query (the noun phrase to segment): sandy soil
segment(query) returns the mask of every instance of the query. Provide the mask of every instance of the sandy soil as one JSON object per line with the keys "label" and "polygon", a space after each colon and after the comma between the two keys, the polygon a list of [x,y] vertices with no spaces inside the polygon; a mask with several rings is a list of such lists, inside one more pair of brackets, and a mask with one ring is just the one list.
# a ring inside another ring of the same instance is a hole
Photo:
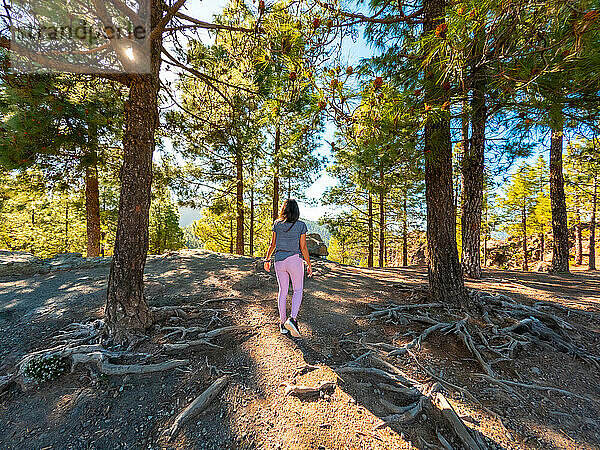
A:
{"label": "sandy soil", "polygon": [[[422,267],[373,269],[348,267],[329,262],[317,262],[314,278],[307,280],[299,320],[303,338],[293,339],[279,333],[275,296],[277,285],[274,275],[260,272],[258,259],[187,250],[148,262],[146,273],[147,298],[152,305],[194,305],[211,298],[226,299],[209,304],[202,315],[184,325],[200,324],[212,328],[232,324],[252,325],[254,331],[220,338],[217,342],[223,349],[197,349],[178,356],[190,358],[190,366],[151,375],[105,377],[85,368],[23,391],[15,387],[0,395],[0,448],[186,448],[379,449],[428,448],[427,443],[437,444],[436,429],[449,439],[453,434],[427,413],[411,424],[373,429],[387,413],[379,400],[385,396],[370,377],[345,376],[340,380],[333,370],[358,356],[346,341],[405,343],[425,327],[365,321],[371,303],[410,302],[411,289],[425,287],[427,271]],[[454,336],[435,335],[416,352],[419,360],[449,381],[468,389],[487,407],[502,416],[508,433],[486,412],[457,393],[448,393],[449,399],[468,426],[483,433],[490,448],[559,448],[600,449],[600,372],[589,364],[562,353],[539,349],[494,366],[501,378],[562,388],[589,397],[589,401],[552,392],[516,388],[514,397],[475,376],[480,369]],[[0,375],[6,374],[26,352],[52,346],[54,336],[69,323],[101,317],[106,290],[108,267],[54,272],[26,278],[0,279]],[[568,277],[507,271],[486,271],[483,281],[467,283],[470,287],[508,295],[523,303],[550,302],[569,308],[552,311],[575,325],[577,342],[593,354],[600,355],[600,273],[577,272]],[[170,426],[175,416],[219,376],[214,369],[231,373],[227,387],[208,409],[185,427],[170,443],[160,439],[161,432]],[[312,384],[327,380],[338,380],[333,395],[304,398],[285,396],[283,383]],[[421,382],[429,379],[409,355],[394,358],[391,362]],[[309,362],[319,369],[298,376],[295,369]],[[159,342],[164,334],[156,329],[151,335],[152,342]],[[387,400],[400,405],[403,399],[385,394]]]}

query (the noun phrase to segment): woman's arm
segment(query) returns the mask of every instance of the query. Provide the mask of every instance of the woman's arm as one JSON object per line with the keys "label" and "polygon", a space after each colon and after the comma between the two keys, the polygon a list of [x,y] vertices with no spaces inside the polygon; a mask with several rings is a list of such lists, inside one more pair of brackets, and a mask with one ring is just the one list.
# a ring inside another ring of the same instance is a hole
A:
{"label": "woman's arm", "polygon": [[307,276],[310,277],[312,276],[312,268],[306,242],[306,234],[301,234],[300,239],[300,248],[303,256],[308,266],[307,271]]}
{"label": "woman's arm", "polygon": [[268,249],[264,264],[264,269],[268,272],[270,271],[270,267],[271,265],[270,261],[271,257],[276,245],[276,234],[274,231],[272,234],[272,238]]}

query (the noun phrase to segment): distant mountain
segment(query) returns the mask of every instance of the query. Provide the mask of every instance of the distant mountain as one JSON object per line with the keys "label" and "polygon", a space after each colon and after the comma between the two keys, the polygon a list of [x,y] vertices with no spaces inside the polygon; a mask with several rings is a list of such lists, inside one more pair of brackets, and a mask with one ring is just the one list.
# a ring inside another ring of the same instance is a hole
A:
{"label": "distant mountain", "polygon": [[316,233],[320,235],[325,245],[329,246],[329,243],[331,235],[326,226],[321,225],[316,221],[309,220],[305,219],[301,219],[306,223],[309,233]]}
{"label": "distant mountain", "polygon": [[[187,207],[180,207],[179,210],[180,216],[179,225],[184,231],[185,240],[189,248],[200,248],[202,245],[198,239],[191,233],[191,224],[195,221],[201,219],[201,214],[200,210]],[[319,222],[306,219],[302,219],[306,224],[310,233],[316,233],[320,235],[326,245],[329,246],[329,242],[331,235],[326,227],[317,223]]]}
{"label": "distant mountain", "polygon": [[201,212],[200,210],[187,207],[180,207],[179,210],[180,217],[179,222],[180,227],[184,228],[190,225],[195,221],[201,218]]}

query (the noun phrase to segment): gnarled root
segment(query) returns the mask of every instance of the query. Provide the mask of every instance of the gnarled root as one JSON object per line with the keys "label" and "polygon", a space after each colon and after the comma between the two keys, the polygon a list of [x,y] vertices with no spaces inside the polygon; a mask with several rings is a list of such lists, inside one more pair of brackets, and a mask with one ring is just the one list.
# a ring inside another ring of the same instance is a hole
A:
{"label": "gnarled root", "polygon": [[405,424],[413,422],[423,411],[424,398],[422,398],[413,404],[406,407],[397,407],[388,402],[386,402],[388,406],[394,406],[394,409],[399,412],[393,414],[382,418],[382,422],[378,424],[374,427],[374,430],[388,426],[392,424]]}
{"label": "gnarled root", "polygon": [[210,340],[224,334],[236,331],[246,331],[254,328],[250,326],[226,326],[221,328],[198,334],[197,339],[188,341],[181,341],[169,344],[164,344],[163,347],[166,352],[186,350],[186,349],[204,345],[215,348],[223,348],[210,342]]}
{"label": "gnarled root", "polygon": [[71,355],[72,367],[72,371],[79,363],[93,363],[100,373],[107,375],[143,374],[167,370],[187,365],[189,364],[189,360],[171,360],[160,363],[152,364],[113,364],[108,362],[106,355],[101,352],[93,352],[91,353],[76,353]]}
{"label": "gnarled root", "polygon": [[287,383],[282,383],[285,388],[284,394],[287,395],[297,395],[295,396],[313,394],[323,392],[333,391],[336,386],[336,381],[322,381],[316,386],[294,385]]}
{"label": "gnarled root", "polygon": [[224,375],[214,382],[193,401],[178,415],[170,428],[163,433],[163,435],[173,438],[184,424],[192,418],[202,412],[216,397],[223,389],[226,385],[229,379],[227,375]]}

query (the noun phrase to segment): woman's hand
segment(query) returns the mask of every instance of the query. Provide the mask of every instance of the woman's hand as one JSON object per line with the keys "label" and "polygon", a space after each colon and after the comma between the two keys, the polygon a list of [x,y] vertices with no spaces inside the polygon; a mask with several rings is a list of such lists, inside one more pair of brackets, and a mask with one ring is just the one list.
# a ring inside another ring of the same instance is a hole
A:
{"label": "woman's hand", "polygon": [[312,277],[313,273],[311,265],[308,265],[307,268],[307,277]]}
{"label": "woman's hand", "polygon": [[269,261],[265,261],[264,264],[264,269],[266,272],[270,272],[271,262]]}

